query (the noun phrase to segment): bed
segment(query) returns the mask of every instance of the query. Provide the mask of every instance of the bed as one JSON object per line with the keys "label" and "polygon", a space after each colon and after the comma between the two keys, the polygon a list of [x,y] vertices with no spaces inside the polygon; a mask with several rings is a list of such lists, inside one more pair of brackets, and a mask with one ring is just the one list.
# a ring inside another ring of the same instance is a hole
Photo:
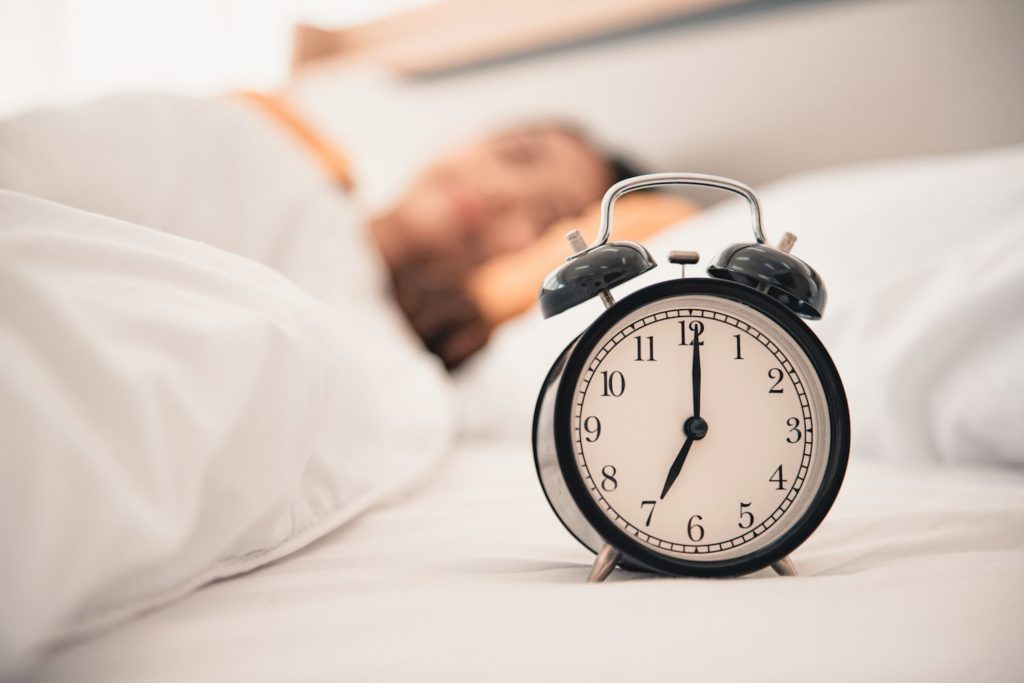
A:
{"label": "bed", "polygon": [[[21,304],[12,285],[27,281],[7,265],[27,244],[4,232],[10,216],[58,214],[92,248],[105,242],[148,257],[147,267],[97,269],[62,278],[67,264],[105,261],[55,260],[33,281],[57,301],[96,285],[131,291],[131,275],[155,275],[204,299],[218,314],[178,316],[175,345],[212,328],[221,343],[206,364],[169,365],[170,403],[151,402],[149,393],[125,395],[111,405],[83,392],[75,409],[133,415],[135,431],[102,430],[113,450],[160,443],[167,459],[188,453],[242,413],[255,428],[234,460],[198,459],[178,490],[157,466],[110,478],[89,497],[58,488],[67,510],[101,511],[119,523],[63,528],[65,542],[124,550],[85,556],[97,572],[114,560],[133,563],[135,582],[98,573],[97,584],[84,584],[82,566],[65,566],[65,548],[33,546],[32,523],[57,525],[55,498],[23,506],[11,479],[1,481],[0,676],[37,681],[623,679],[1021,680],[1024,656],[1017,645],[1024,600],[1024,153],[1020,89],[1006,86],[1021,50],[1019,5],[990,0],[980,12],[956,2],[776,3],[771,11],[732,14],[434,78],[398,80],[373,68],[301,76],[289,96],[323,131],[342,142],[372,205],[397,190],[395,168],[411,172],[426,154],[464,130],[557,111],[621,142],[656,169],[722,172],[755,184],[764,201],[769,234],[794,231],[800,239],[795,252],[826,276],[831,298],[826,318],[815,325],[844,377],[853,419],[853,444],[846,483],[827,521],[793,556],[799,575],[783,579],[767,571],[735,580],[663,579],[616,570],[606,584],[585,585],[592,554],[580,547],[550,513],[533,470],[529,423],[540,380],[557,353],[597,312],[590,304],[544,322],[535,309],[504,325],[451,382],[417,345],[380,287],[380,265],[338,225],[355,224],[352,206],[337,199],[300,151],[277,150],[286,173],[269,173],[256,149],[225,173],[206,154],[248,125],[225,108],[217,116],[217,136],[185,144],[191,115],[168,117],[165,103],[148,109],[152,128],[136,138],[103,109],[125,103],[101,102],[84,107],[109,137],[144,162],[167,160],[161,171],[121,175],[110,147],[74,147],[74,119],[48,112],[39,127],[0,127],[0,305],[5,316]],[[697,249],[703,265],[726,243],[746,238],[744,207],[726,201],[646,242],[660,262],[669,249]],[[24,361],[43,349],[66,362],[77,352],[69,341],[96,322],[66,311],[65,335],[44,324],[33,331],[51,347],[0,325],[0,347],[25,387],[42,386]],[[205,392],[222,363],[251,363],[267,372],[196,411],[188,396]],[[160,309],[140,295],[130,324],[110,326],[96,349],[120,348],[124,334],[160,330]],[[396,361],[381,359],[381,346],[347,337],[335,311],[368,315]],[[179,179],[196,176],[231,202],[175,203]],[[304,395],[303,383],[334,377],[331,408],[360,410],[337,424],[322,404]],[[0,383],[0,420],[12,420],[27,405],[20,384]],[[144,492],[131,515],[104,495],[112,480]],[[83,178],[54,179],[63,155],[97,160]],[[103,190],[150,180],[129,212]],[[402,406],[404,430],[386,417],[390,397],[418,387]],[[672,112],[686,107],[684,93],[707,104],[676,127]],[[145,429],[180,416],[185,428],[156,439]],[[61,436],[56,413],[37,411],[40,433]],[[26,465],[1,429],[4,465]],[[303,248],[281,250],[274,239],[286,225]],[[346,250],[366,256],[348,271],[330,257]],[[666,267],[622,288],[622,293],[670,276]],[[215,476],[215,485],[181,501],[174,496]],[[648,95],[607,101],[608,85]],[[65,475],[63,483],[109,470],[89,466]],[[368,400],[352,388],[386,378]],[[145,152],[145,140],[175,140],[167,149]],[[91,378],[109,390],[123,371]],[[864,60],[860,36],[872,35],[872,59]],[[241,197],[244,178],[267,192]],[[316,443],[280,448],[316,430]],[[717,63],[721,70],[686,70],[686,64]],[[752,72],[751,55],[776,54]],[[158,231],[193,226],[172,241]],[[120,371],[118,353],[97,358]],[[778,97],[778,82],[788,82],[793,97]]]}
{"label": "bed", "polygon": [[283,561],[246,576],[208,586],[183,601],[56,654],[39,673],[39,680],[107,681],[330,680],[617,680],[625,678],[708,680],[1015,680],[1024,668],[1017,637],[1024,600],[1024,478],[1018,472],[887,464],[852,458],[846,484],[830,517],[794,558],[802,576],[782,579],[767,571],[738,580],[659,579],[618,571],[602,586],[583,583],[593,556],[568,536],[553,517],[538,488],[528,447],[520,441],[480,440],[462,443],[420,492],[371,513]]}
{"label": "bed", "polygon": [[[593,556],[566,534],[548,508],[535,476],[528,436],[530,409],[547,361],[572,331],[595,313],[585,307],[546,322],[534,310],[502,328],[488,349],[458,375],[461,436],[416,483],[377,499],[372,510],[299,550],[255,571],[213,583],[170,604],[66,641],[42,660],[31,676],[40,681],[389,680],[554,680],[686,677],[707,680],[966,680],[1017,680],[1024,671],[1024,659],[1016,642],[1024,600],[1024,473],[1019,399],[1024,373],[1019,357],[1024,321],[1013,303],[1024,296],[1022,252],[1024,149],[1007,149],[809,173],[768,187],[762,197],[772,219],[801,235],[800,253],[831,278],[832,308],[817,328],[842,370],[851,402],[854,436],[849,473],[832,514],[793,557],[799,576],[782,578],[767,570],[745,578],[721,580],[666,579],[618,570],[602,585],[584,583]],[[726,202],[648,242],[655,254],[673,246],[697,247],[703,254],[744,223],[744,207]],[[952,335],[925,353],[918,342],[965,316],[994,343],[972,352]],[[863,288],[859,257],[875,254],[874,267],[893,276]],[[865,317],[886,291],[903,291],[902,307]],[[895,234],[906,225],[929,224],[934,250],[921,248],[914,234]],[[892,235],[889,250],[873,248],[884,235]],[[970,370],[966,378],[953,369],[955,362]],[[952,253],[958,264],[941,264]]]}

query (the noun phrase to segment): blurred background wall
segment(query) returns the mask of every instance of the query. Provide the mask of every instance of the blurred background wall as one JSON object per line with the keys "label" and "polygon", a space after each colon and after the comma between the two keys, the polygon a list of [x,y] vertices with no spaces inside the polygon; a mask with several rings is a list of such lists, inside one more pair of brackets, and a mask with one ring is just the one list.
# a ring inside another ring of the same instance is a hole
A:
{"label": "blurred background wall", "polygon": [[686,169],[734,175],[756,184],[802,170],[876,159],[944,153],[1024,142],[1024,2],[1018,0],[577,0],[562,2],[539,0],[179,0],[175,3],[122,0],[8,0],[0,6],[0,114],[126,90],[152,90],[208,95],[243,88],[278,89],[348,153],[370,203],[386,203],[427,156],[478,132],[528,119],[572,120],[651,170]]}
{"label": "blurred background wall", "polygon": [[[1019,0],[916,0],[719,2],[639,0],[626,4],[591,0],[560,4],[580,11],[572,18],[544,8],[557,4],[525,0],[515,3],[476,1],[476,22],[449,16],[431,31],[430,13],[449,7],[473,15],[457,1],[414,10],[411,30],[393,29],[400,38],[382,46],[374,60],[359,60],[339,49],[334,57],[310,61],[291,84],[291,94],[353,155],[368,197],[384,204],[421,160],[476,131],[533,118],[563,118],[579,123],[608,145],[623,151],[649,170],[697,169],[761,183],[789,174],[822,167],[896,157],[947,153],[1024,142],[1024,3]],[[380,23],[402,23],[398,16]]]}
{"label": "blurred background wall", "polygon": [[206,93],[239,88],[266,88],[282,83],[289,74],[294,26],[300,22],[336,27],[365,23],[425,4],[427,0],[6,0],[0,6],[0,115],[44,104],[62,103],[125,90],[171,90],[190,93]]}

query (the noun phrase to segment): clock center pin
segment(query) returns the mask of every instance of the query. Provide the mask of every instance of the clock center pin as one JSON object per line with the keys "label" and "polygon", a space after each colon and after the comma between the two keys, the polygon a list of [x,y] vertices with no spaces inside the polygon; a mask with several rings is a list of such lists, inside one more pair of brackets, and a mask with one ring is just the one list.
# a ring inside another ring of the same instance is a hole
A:
{"label": "clock center pin", "polygon": [[690,417],[685,422],[683,426],[683,431],[686,436],[695,440],[701,440],[707,435],[708,427],[707,421],[700,417]]}

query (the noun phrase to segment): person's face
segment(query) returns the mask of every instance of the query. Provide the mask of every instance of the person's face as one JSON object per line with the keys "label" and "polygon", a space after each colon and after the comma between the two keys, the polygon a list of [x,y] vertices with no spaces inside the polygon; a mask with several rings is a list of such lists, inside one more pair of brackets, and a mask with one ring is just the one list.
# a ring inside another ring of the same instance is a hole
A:
{"label": "person's face", "polygon": [[427,254],[462,255],[469,259],[481,260],[524,246],[558,219],[578,214],[602,195],[610,180],[606,163],[583,142],[571,134],[556,128],[537,127],[496,135],[455,150],[430,164],[395,206],[395,215],[402,227],[400,236],[410,249]]}

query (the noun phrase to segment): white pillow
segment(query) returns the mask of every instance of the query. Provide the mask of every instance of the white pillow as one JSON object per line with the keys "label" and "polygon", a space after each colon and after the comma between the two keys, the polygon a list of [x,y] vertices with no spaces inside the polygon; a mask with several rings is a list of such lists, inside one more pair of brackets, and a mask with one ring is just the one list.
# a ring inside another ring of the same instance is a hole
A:
{"label": "white pillow", "polygon": [[[229,137],[236,149],[250,149],[233,131],[263,124],[232,104],[185,102],[167,124],[179,126],[177,143],[135,134],[131,127],[146,117],[123,117],[108,126],[106,109],[99,129],[70,114],[46,125],[31,117],[0,126],[1,150],[0,185],[23,187],[122,215],[150,216],[164,229],[202,237],[272,265],[291,277],[208,244],[15,193],[0,190],[0,548],[0,679],[54,642],[100,628],[186,593],[204,583],[258,567],[313,540],[422,474],[447,450],[454,431],[454,402],[447,376],[414,336],[386,295],[378,257],[365,242],[351,205],[318,178],[301,154],[266,132],[250,136],[259,149],[251,154],[206,155],[201,147]],[[67,137],[66,159],[32,150],[59,151],[60,122],[78,132]],[[205,127],[204,117],[221,118],[219,128]],[[245,173],[268,176],[259,181],[242,181]]]}
{"label": "white pillow", "polygon": [[195,98],[150,94],[133,94],[108,97],[60,109],[39,110],[0,122],[0,187],[201,241],[272,267],[321,300],[333,305],[364,295],[382,296],[384,287],[377,256],[364,246],[362,217],[290,132],[247,101],[235,98]]}
{"label": "white pillow", "polygon": [[[830,299],[823,319],[810,325],[828,347],[842,375],[851,406],[854,454],[918,460],[1024,464],[1024,421],[1019,419],[1024,393],[1024,171],[1024,148],[1018,147],[966,155],[893,162],[807,174],[762,189],[768,234],[776,240],[786,230],[799,236],[794,253],[815,267],[825,280]],[[465,431],[526,437],[537,392],[548,368],[562,348],[601,312],[601,304],[594,300],[544,322],[536,309],[498,331],[490,347],[468,365],[458,378]],[[751,240],[747,208],[736,200],[725,202],[650,241],[648,245],[662,266],[613,292],[619,297],[655,281],[679,276],[677,268],[664,264],[669,249],[697,249],[703,259],[689,273],[702,275],[707,264],[728,243]]]}

